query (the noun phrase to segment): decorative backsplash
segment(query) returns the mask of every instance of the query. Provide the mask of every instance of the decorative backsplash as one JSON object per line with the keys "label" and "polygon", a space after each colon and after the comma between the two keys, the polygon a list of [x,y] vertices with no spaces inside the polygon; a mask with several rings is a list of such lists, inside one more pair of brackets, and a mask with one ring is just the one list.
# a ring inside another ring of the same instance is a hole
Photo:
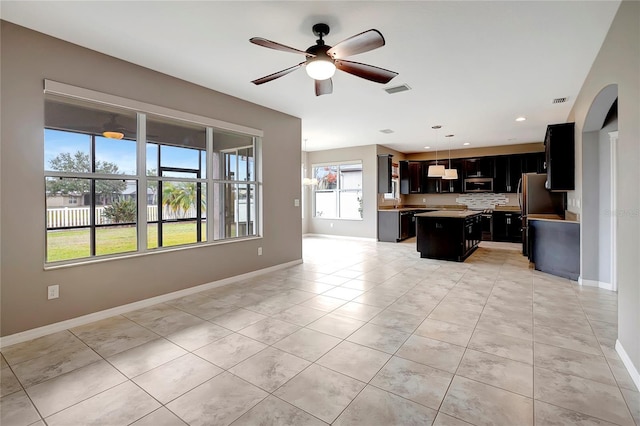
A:
{"label": "decorative backsplash", "polygon": [[474,193],[472,194],[461,194],[456,199],[456,203],[464,205],[473,210],[493,209],[498,205],[506,205],[509,203],[509,199],[506,194],[498,193]]}

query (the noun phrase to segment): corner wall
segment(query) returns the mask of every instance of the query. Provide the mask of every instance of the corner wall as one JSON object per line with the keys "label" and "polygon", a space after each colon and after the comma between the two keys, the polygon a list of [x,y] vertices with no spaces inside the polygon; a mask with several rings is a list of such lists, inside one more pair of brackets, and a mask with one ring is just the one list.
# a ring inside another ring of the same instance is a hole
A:
{"label": "corner wall", "polygon": [[582,150],[584,142],[582,138],[586,117],[593,102],[600,91],[610,84],[618,84],[618,125],[619,133],[617,157],[618,172],[616,177],[618,186],[616,192],[618,204],[616,214],[618,222],[617,242],[618,324],[618,340],[636,371],[640,371],[640,261],[640,184],[640,167],[640,77],[640,2],[632,1],[623,1],[620,6],[605,40],[583,85],[568,119],[576,122],[576,175],[577,179],[576,192],[579,198],[586,191],[593,190],[582,183]]}
{"label": "corner wall", "polygon": [[[210,282],[300,259],[302,255],[300,208],[294,206],[294,199],[300,198],[300,155],[301,119],[235,98],[53,38],[1,20],[1,150],[1,214],[2,219],[1,260],[1,326],[0,335],[4,336]],[[208,246],[200,246],[49,270],[44,270],[45,238],[45,204],[43,127],[44,123],[43,79],[51,80],[263,130],[262,151],[262,182],[263,238]],[[60,299],[47,301],[47,285],[60,284]],[[257,257],[258,246],[263,246],[263,256]]]}

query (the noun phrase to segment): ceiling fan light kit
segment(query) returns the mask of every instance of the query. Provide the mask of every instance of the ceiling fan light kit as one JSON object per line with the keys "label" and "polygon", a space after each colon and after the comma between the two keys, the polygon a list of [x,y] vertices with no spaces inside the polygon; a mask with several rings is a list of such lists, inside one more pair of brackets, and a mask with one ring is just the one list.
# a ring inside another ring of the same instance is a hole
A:
{"label": "ceiling fan light kit", "polygon": [[105,131],[101,134],[106,138],[120,140],[124,138],[124,133],[115,131]]}
{"label": "ceiling fan light kit", "polygon": [[344,40],[333,47],[325,45],[323,37],[330,33],[329,25],[320,23],[313,26],[312,31],[318,38],[315,45],[311,46],[305,51],[287,46],[259,37],[253,37],[249,41],[254,44],[276,50],[292,53],[302,54],[306,57],[305,61],[291,67],[252,81],[255,85],[259,85],[274,80],[292,72],[305,65],[308,76],[315,80],[315,90],[316,96],[332,93],[333,85],[331,78],[337,69],[374,82],[385,84],[399,74],[395,72],[366,64],[344,60],[343,58],[372,50],[384,46],[385,42],[384,38],[378,30],[372,29],[361,33]]}

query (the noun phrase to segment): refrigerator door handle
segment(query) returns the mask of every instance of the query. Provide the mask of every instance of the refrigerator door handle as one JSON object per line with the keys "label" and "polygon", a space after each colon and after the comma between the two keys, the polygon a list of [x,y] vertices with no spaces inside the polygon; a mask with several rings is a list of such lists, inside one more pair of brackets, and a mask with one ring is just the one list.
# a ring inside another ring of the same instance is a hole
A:
{"label": "refrigerator door handle", "polygon": [[518,199],[520,209],[522,214],[526,213],[521,210],[523,210],[522,199],[522,178],[520,178],[517,187],[517,191],[516,191]]}

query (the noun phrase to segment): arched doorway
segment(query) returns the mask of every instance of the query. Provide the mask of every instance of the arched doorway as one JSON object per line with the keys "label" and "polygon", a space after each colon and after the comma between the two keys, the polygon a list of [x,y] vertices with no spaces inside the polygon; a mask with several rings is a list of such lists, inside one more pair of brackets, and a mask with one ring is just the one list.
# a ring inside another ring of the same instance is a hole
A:
{"label": "arched doorway", "polygon": [[613,213],[615,206],[616,147],[618,126],[617,115],[617,105],[618,89],[617,84],[611,84],[602,89],[594,99],[587,115],[582,133],[582,175],[581,284],[592,285],[616,291],[615,266],[615,217]]}

